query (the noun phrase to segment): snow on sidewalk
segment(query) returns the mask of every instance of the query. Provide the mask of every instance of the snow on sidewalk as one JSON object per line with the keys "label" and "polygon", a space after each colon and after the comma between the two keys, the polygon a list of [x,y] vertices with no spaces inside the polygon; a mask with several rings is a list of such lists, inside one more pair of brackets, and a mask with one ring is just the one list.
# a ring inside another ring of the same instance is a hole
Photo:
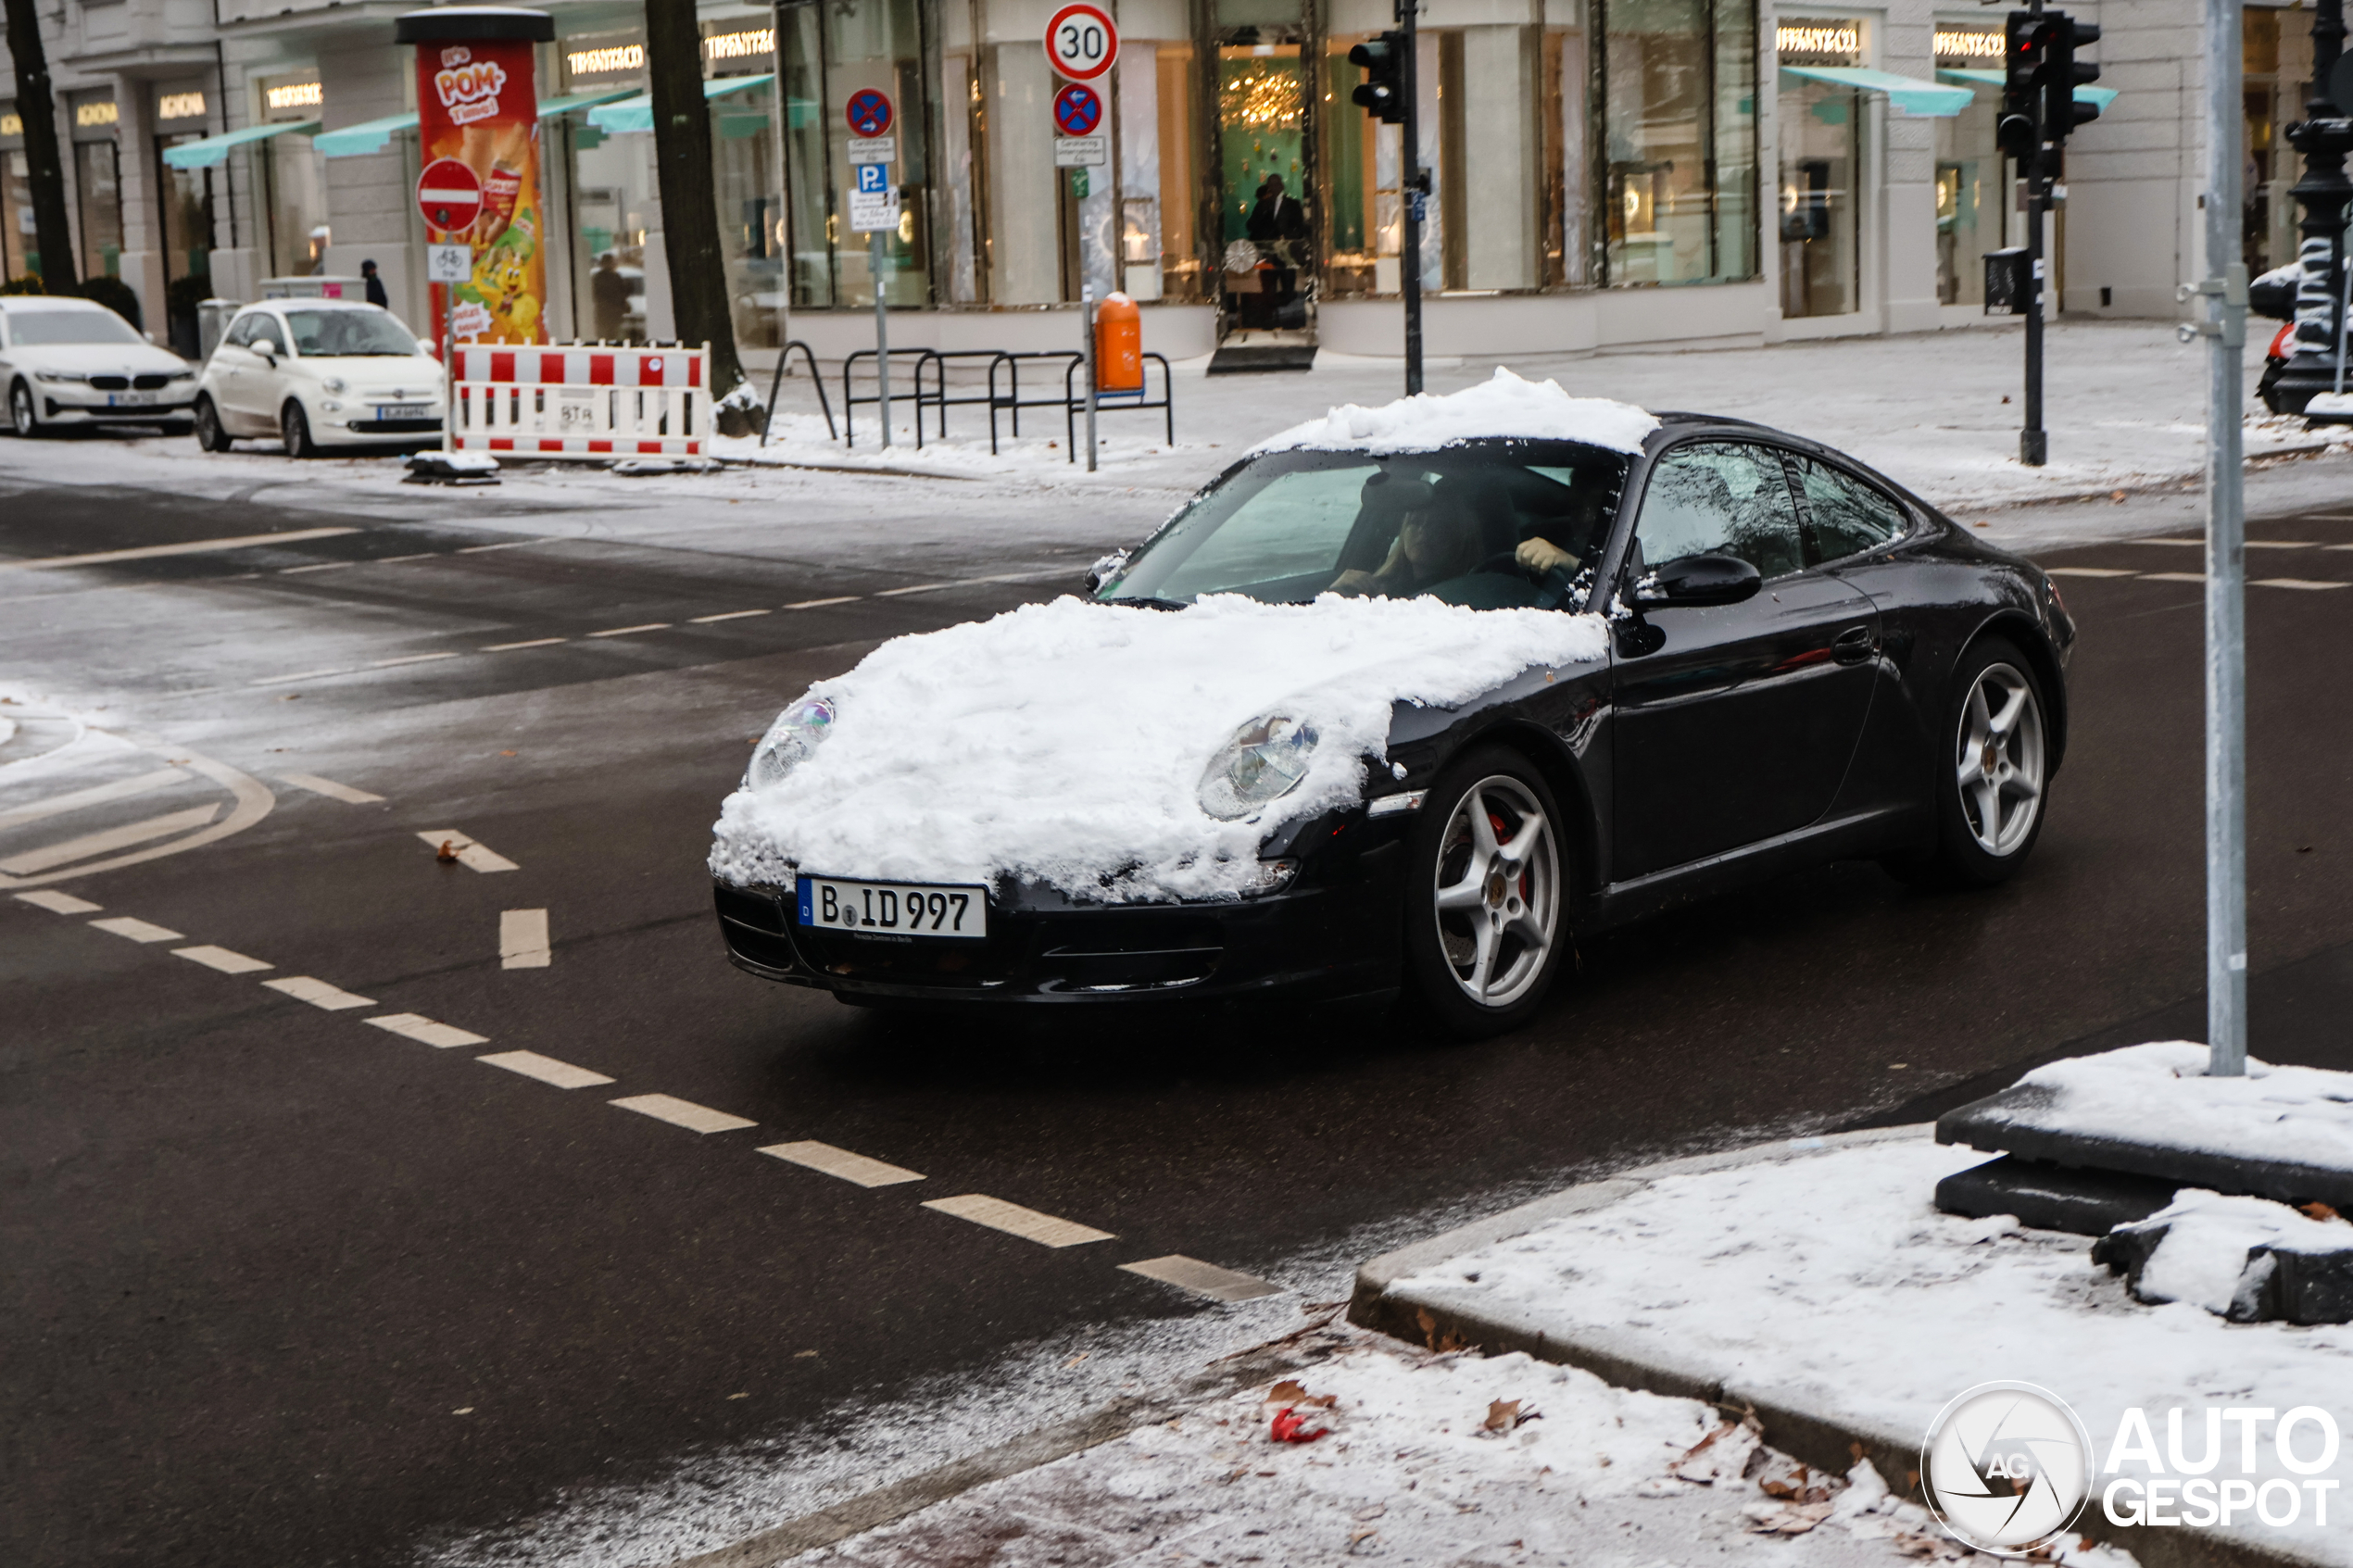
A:
{"label": "snow on sidewalk", "polygon": [[[1921,1509],[1894,1500],[1867,1463],[1848,1482],[1808,1473],[1705,1404],[1614,1388],[1589,1374],[1516,1355],[1433,1354],[1340,1324],[1321,1335],[1321,1351],[1303,1372],[951,1499],[797,1562],[834,1565],[982,1564],[1016,1568],[1368,1562],[1467,1568],[1625,1568],[1700,1562],[1842,1568],[1965,1557]],[[2064,1553],[2066,1562],[2132,1568],[2130,1556],[2099,1548]],[[1292,1420],[1327,1436],[1306,1443],[1274,1440],[1274,1426]]]}

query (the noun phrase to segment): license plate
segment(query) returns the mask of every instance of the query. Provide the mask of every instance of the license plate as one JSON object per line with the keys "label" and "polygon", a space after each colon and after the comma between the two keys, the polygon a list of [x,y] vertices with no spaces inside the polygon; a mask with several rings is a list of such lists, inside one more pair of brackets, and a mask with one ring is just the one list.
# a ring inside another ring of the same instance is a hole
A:
{"label": "license plate", "polygon": [[432,417],[433,410],[430,405],[401,405],[376,406],[375,417],[380,420],[419,420]]}
{"label": "license plate", "polygon": [[138,407],[152,406],[157,402],[157,395],[151,392],[109,393],[107,399],[107,407]]}
{"label": "license plate", "polygon": [[978,939],[987,937],[987,889],[976,885],[939,885],[875,883],[802,876],[798,881],[799,916],[801,925],[856,935]]}

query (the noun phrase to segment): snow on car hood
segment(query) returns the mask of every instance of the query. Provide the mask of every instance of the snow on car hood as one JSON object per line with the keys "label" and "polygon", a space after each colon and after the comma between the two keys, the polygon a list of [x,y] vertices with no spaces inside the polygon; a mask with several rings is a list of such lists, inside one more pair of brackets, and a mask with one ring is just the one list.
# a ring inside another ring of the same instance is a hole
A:
{"label": "snow on car hood", "polygon": [[148,344],[123,342],[93,344],[20,345],[6,351],[8,359],[23,370],[48,370],[80,373],[170,374],[196,369],[176,354]]}
{"label": "snow on car hood", "polygon": [[1432,450],[1455,441],[1481,438],[1565,440],[1634,454],[1661,422],[1644,409],[1609,399],[1570,396],[1554,380],[1532,383],[1499,366],[1490,380],[1445,395],[1418,394],[1373,408],[1347,404],[1259,444],[1252,454],[1303,448],[1350,450],[1381,453]]}
{"label": "snow on car hood", "polygon": [[[1600,617],[1536,609],[1473,610],[1431,600],[1343,599],[1328,596],[1308,606],[1275,606],[1238,596],[1211,597],[1177,612],[1117,607],[1068,598],[884,644],[849,672],[811,688],[837,707],[830,735],[809,759],[769,787],[730,794],[716,825],[711,870],[733,884],[786,883],[795,872],[882,880],[981,883],[1003,873],[1083,897],[1117,900],[1239,896],[1254,882],[1260,840],[1277,824],[1360,798],[1365,757],[1383,757],[1394,702],[1451,707],[1529,670],[1601,660],[1607,638]],[[1195,794],[1211,758],[1248,721],[1281,713],[1314,723],[1321,737],[1303,782],[1252,820],[1221,822],[1203,811]]]}

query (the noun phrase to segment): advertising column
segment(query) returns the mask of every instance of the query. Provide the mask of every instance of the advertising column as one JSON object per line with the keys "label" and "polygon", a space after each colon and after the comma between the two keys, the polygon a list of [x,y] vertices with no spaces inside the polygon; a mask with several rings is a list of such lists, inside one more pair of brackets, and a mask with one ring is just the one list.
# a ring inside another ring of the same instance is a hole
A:
{"label": "advertising column", "polygon": [[547,341],[544,317],[548,227],[543,192],[534,44],[553,39],[553,22],[546,13],[501,7],[446,6],[406,14],[396,20],[396,41],[416,47],[421,165],[453,159],[473,172],[483,191],[478,215],[454,231],[431,230],[428,243],[469,245],[472,258],[472,277],[461,284],[432,284],[431,310],[435,323],[448,321],[455,341],[533,345]]}

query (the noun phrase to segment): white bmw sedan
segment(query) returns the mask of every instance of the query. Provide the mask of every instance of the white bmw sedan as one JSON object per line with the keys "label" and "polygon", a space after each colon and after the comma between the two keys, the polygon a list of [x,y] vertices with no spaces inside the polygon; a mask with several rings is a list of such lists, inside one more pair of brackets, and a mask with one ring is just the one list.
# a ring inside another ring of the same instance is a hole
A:
{"label": "white bmw sedan", "polygon": [[290,457],[309,457],[323,447],[416,442],[439,436],[442,426],[442,368],[425,342],[413,336],[396,316],[379,307],[353,301],[305,299],[266,302],[236,316],[204,369],[193,408],[196,433],[207,451],[226,452],[236,439],[277,437]]}
{"label": "white bmw sedan", "polygon": [[0,297],[0,387],[4,387],[11,428],[19,437],[31,437],[47,429],[106,423],[170,423],[184,430],[197,371],[179,356],[152,344],[112,309],[88,300],[66,296],[19,295]]}

